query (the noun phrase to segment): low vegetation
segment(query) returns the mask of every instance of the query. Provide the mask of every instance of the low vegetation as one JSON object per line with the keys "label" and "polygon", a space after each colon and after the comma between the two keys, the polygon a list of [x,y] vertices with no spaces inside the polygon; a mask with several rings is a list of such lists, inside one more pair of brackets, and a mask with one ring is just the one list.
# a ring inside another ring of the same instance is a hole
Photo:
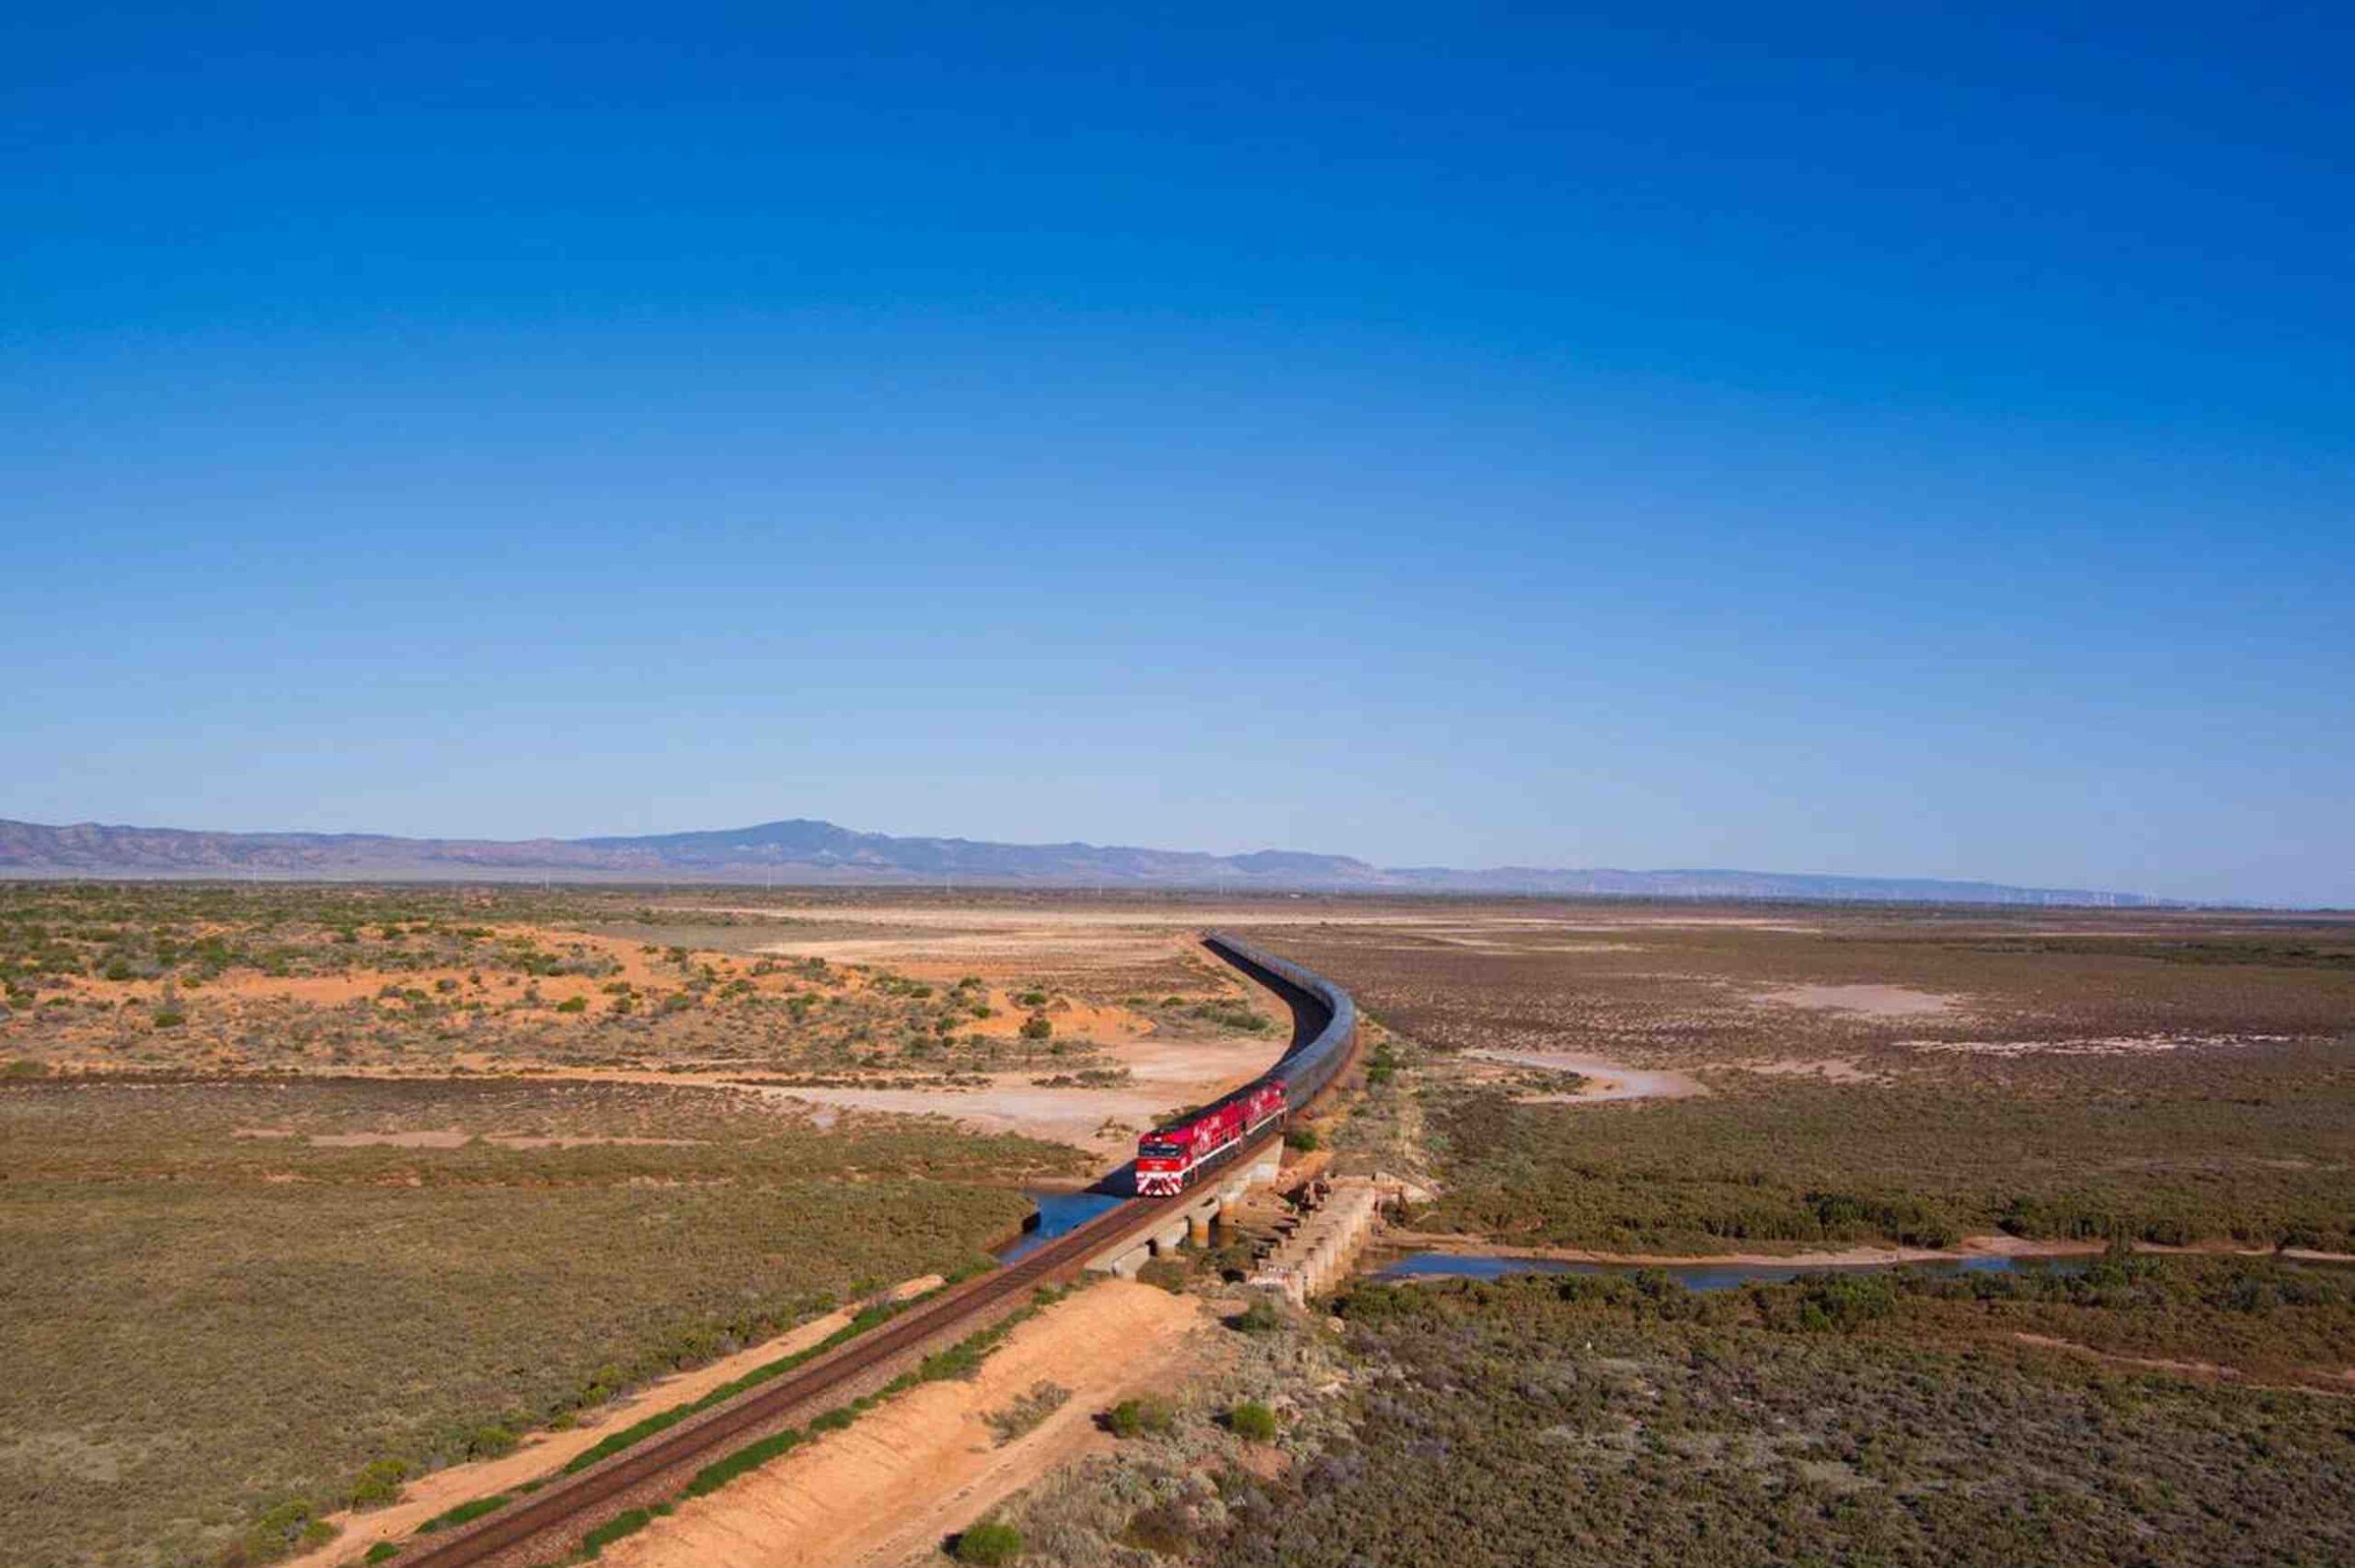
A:
{"label": "low vegetation", "polygon": [[[1366,1009],[1421,1047],[1419,1139],[1434,1156],[1442,1199],[1424,1226],[1517,1243],[1663,1253],[1796,1250],[1864,1242],[1944,1246],[1970,1234],[2355,1251],[2355,926],[2235,916],[1807,909],[1731,917],[1720,910],[1626,910],[1532,906],[1506,923],[1466,910],[1465,939],[1431,925],[1290,928],[1269,939],[1355,990]],[[1705,1093],[1675,1100],[1560,1102],[1591,1086],[1569,1064],[1599,1060],[1694,1076]],[[1376,1056],[1367,1069],[1377,1088],[1398,1071],[1396,1057]]]}
{"label": "low vegetation", "polygon": [[1009,1443],[1030,1432],[1070,1400],[1072,1391],[1051,1381],[1040,1380],[1005,1407],[986,1413],[984,1420],[998,1445]]}
{"label": "low vegetation", "polygon": [[1228,1426],[1237,1436],[1250,1442],[1266,1443],[1274,1440],[1278,1430],[1277,1416],[1269,1406],[1258,1401],[1247,1400],[1236,1403],[1228,1413]]}
{"label": "low vegetation", "polygon": [[[797,928],[778,922],[664,928],[630,891],[266,886],[0,884],[0,1048],[32,1070],[312,1070],[358,1067],[426,1072],[490,1063],[822,1075],[838,1082],[948,1082],[994,1070],[1106,1070],[1098,1046],[1058,1023],[1070,1003],[1058,988],[1031,987],[1017,1001],[972,975],[941,985],[879,968],[759,951]],[[1185,1005],[1211,1009],[1229,1028],[1258,1033],[1267,1022],[1231,1002],[1223,987]],[[732,952],[691,944],[742,935]]]}
{"label": "low vegetation", "polygon": [[224,1551],[259,1562],[317,1538],[319,1518],[349,1502],[381,1502],[401,1476],[500,1451],[529,1427],[579,1419],[644,1379],[752,1344],[880,1285],[973,1265],[1026,1207],[1012,1185],[1027,1173],[1072,1168],[1071,1151],[1012,1138],[977,1138],[925,1119],[844,1115],[825,1131],[754,1096],[655,1085],[377,1081],[143,1084],[8,1080],[0,1096],[0,1353],[15,1371],[0,1389],[0,1479],[16,1560],[60,1568],[215,1562]]}
{"label": "low vegetation", "polygon": [[1498,1091],[1434,1094],[1428,1126],[1444,1173],[1445,1196],[1421,1224],[1516,1242],[1670,1253],[1886,1243],[1943,1248],[1970,1234],[2078,1241],[2120,1237],[2174,1246],[2209,1241],[2355,1252],[2355,1057],[2336,1043],[2244,1048],[2224,1060],[2171,1059],[2091,1082],[2016,1076],[2003,1093],[1934,1083],[1847,1083],[1742,1074],[1705,1096],[1655,1104],[1524,1104]]}
{"label": "low vegetation", "polygon": [[983,1521],[968,1528],[956,1538],[952,1553],[958,1562],[983,1568],[995,1568],[1017,1562],[1023,1554],[1024,1542],[1020,1532],[1013,1527],[1000,1522]]}
{"label": "low vegetation", "polygon": [[1661,1281],[1521,1278],[1489,1285],[1363,1286],[1338,1304],[1364,1383],[1350,1443],[1274,1482],[1235,1476],[1212,1560],[1234,1567],[1397,1562],[1453,1565],[1870,1562],[1895,1564],[2332,1562],[2355,1546],[2355,1464],[2342,1401],[2304,1392],[2237,1388],[2104,1362],[2016,1340],[2014,1324],[2031,1322],[2075,1338],[2142,1337],[2145,1351],[2186,1350],[2217,1311],[2240,1313],[2253,1345],[2284,1322],[2343,1362],[2355,1355],[2355,1310],[2345,1289],[2270,1267],[2131,1264],[2086,1283],[1823,1279],[1704,1298]]}
{"label": "low vegetation", "polygon": [[[1360,1284],[1332,1303],[1341,1332],[1292,1317],[1269,1333],[1236,1337],[1244,1364],[1189,1396],[1168,1425],[1036,1488],[1007,1516],[1024,1531],[1027,1562],[1063,1568],[1157,1558],[1248,1568],[1411,1562],[1434,1568],[1807,1562],[1999,1568],[2023,1562],[2189,1568],[2233,1562],[2339,1563],[2355,1545],[2355,1462],[2342,1379],[2355,1355],[2355,1278],[2264,1261],[2115,1255],[2077,1275],[1825,1275],[1721,1293],[1692,1294],[1659,1273],[1619,1277],[1523,1276],[1490,1283]],[[1267,1432],[1291,1457],[1284,1467],[1243,1464],[1246,1425]]]}

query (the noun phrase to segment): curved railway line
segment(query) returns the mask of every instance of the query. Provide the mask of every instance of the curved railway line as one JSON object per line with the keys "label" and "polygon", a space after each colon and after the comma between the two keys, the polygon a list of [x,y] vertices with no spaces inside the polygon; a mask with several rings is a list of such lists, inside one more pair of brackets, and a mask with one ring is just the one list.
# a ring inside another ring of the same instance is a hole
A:
{"label": "curved railway line", "polygon": [[[1192,1199],[1184,1195],[1131,1199],[1005,1266],[959,1283],[796,1369],[571,1475],[558,1475],[540,1490],[434,1539],[403,1543],[400,1568],[474,1568],[477,1565],[546,1562],[568,1554],[575,1540],[547,1540],[560,1529],[569,1536],[603,1521],[602,1508],[665,1484],[675,1494],[697,1470],[810,1408],[813,1414],[854,1397],[892,1365],[958,1338],[1022,1304],[1034,1289],[1074,1277],[1088,1258],[1184,1207]],[[1237,938],[1212,932],[1202,938],[1209,950],[1281,997],[1293,1013],[1293,1038],[1270,1073],[1292,1065],[1305,1092],[1292,1115],[1330,1089],[1356,1046],[1357,1018],[1353,998],[1324,978]],[[1281,1137],[1281,1121],[1235,1147],[1236,1157],[1247,1158]]]}

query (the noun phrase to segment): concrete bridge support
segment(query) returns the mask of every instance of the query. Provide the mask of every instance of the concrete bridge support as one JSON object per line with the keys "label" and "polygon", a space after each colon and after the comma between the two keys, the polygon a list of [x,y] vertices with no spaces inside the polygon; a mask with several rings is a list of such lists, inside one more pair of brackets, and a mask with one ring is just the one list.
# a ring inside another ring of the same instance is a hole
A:
{"label": "concrete bridge support", "polygon": [[1272,1181],[1277,1174],[1281,1150],[1274,1147],[1247,1165],[1223,1170],[1213,1183],[1191,1192],[1184,1207],[1148,1232],[1132,1234],[1087,1263],[1088,1269],[1132,1277],[1147,1258],[1173,1255],[1182,1244],[1207,1245],[1215,1222],[1240,1203],[1255,1182]]}
{"label": "concrete bridge support", "polygon": [[1341,1280],[1375,1230],[1383,1203],[1396,1196],[1393,1185],[1377,1179],[1344,1178],[1336,1182],[1326,1205],[1305,1218],[1298,1229],[1265,1263],[1248,1284],[1281,1293],[1296,1305],[1304,1307],[1310,1299],[1328,1292]]}

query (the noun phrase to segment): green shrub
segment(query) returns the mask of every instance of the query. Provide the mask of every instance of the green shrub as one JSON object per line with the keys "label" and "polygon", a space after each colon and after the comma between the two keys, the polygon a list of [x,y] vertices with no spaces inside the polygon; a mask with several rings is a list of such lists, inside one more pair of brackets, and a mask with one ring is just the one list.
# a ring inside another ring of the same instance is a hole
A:
{"label": "green shrub", "polygon": [[162,1029],[179,1027],[186,1023],[186,1016],[183,1012],[172,1009],[158,1010],[153,1016],[153,1024],[155,1028]]}
{"label": "green shrub", "polygon": [[685,1496],[700,1496],[719,1489],[734,1478],[762,1465],[791,1449],[805,1439],[802,1432],[789,1428],[759,1439],[699,1470],[684,1489]]}
{"label": "green shrub", "polygon": [[1108,1413],[1105,1421],[1106,1428],[1117,1437],[1127,1439],[1149,1434],[1165,1435],[1175,1429],[1176,1414],[1166,1402],[1154,1395],[1121,1401]]}
{"label": "green shrub", "polygon": [[364,1563],[373,1564],[382,1562],[398,1554],[401,1547],[390,1541],[378,1541],[370,1547],[363,1559]]}
{"label": "green shrub", "polygon": [[595,1558],[603,1547],[644,1528],[658,1513],[669,1510],[632,1507],[586,1532],[582,1538],[581,1551],[585,1557]]}
{"label": "green shrub", "polygon": [[468,1459],[480,1459],[500,1457],[511,1452],[518,1446],[519,1439],[513,1432],[501,1425],[488,1425],[477,1428],[467,1436],[465,1449]]}
{"label": "green shrub", "polygon": [[1797,1305],[1797,1327],[1809,1332],[1851,1332],[1866,1322],[1886,1317],[1896,1309],[1897,1285],[1889,1275],[1809,1275],[1796,1282],[1802,1287]]}
{"label": "green shrub", "polygon": [[989,1567],[1015,1562],[1023,1553],[1023,1539],[1018,1530],[1009,1525],[994,1521],[984,1521],[971,1526],[957,1538],[953,1554],[958,1562]]}
{"label": "green shrub", "polygon": [[362,1469],[350,1489],[349,1500],[353,1508],[365,1508],[385,1505],[397,1499],[408,1472],[408,1464],[398,1459],[386,1458],[372,1461]]}
{"label": "green shrub", "polygon": [[1139,1282],[1156,1287],[1176,1295],[1183,1292],[1191,1277],[1192,1270],[1185,1261],[1174,1256],[1150,1259],[1139,1268],[1136,1277]]}
{"label": "green shrub", "polygon": [[1277,1417],[1269,1406],[1256,1401],[1244,1401],[1235,1405],[1229,1413],[1228,1426],[1237,1436],[1248,1441],[1268,1443],[1276,1437],[1278,1427]]}
{"label": "green shrub", "polygon": [[1322,1137],[1314,1127],[1299,1126],[1287,1130],[1284,1141],[1287,1148],[1303,1152],[1311,1152],[1322,1148]]}
{"label": "green shrub", "polygon": [[1284,1326],[1285,1317],[1281,1308],[1267,1296],[1259,1295],[1243,1311],[1228,1321],[1231,1326],[1244,1333],[1272,1333]]}
{"label": "green shrub", "polygon": [[290,1499],[263,1511],[247,1530],[240,1544],[246,1560],[254,1562],[267,1562],[321,1545],[333,1538],[333,1528],[314,1516],[314,1505],[306,1499]]}
{"label": "green shrub", "polygon": [[417,1533],[421,1535],[440,1531],[487,1515],[505,1505],[511,1499],[509,1494],[502,1493],[464,1502],[425,1521],[418,1527]]}
{"label": "green shrub", "polygon": [[1022,1039],[1036,1041],[1050,1038],[1053,1032],[1053,1024],[1044,1014],[1033,1013],[1020,1027],[1019,1033]]}

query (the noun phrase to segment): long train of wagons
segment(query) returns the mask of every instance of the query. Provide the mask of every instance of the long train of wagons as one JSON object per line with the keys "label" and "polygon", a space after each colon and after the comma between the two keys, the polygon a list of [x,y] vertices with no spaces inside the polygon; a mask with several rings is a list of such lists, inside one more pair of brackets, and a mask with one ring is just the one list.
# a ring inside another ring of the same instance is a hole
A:
{"label": "long train of wagons", "polygon": [[1358,1023],[1354,1001],[1345,990],[1314,973],[1242,940],[1216,932],[1205,933],[1204,943],[1275,990],[1305,995],[1327,1014],[1323,1027],[1288,1050],[1266,1073],[1208,1105],[1142,1136],[1135,1163],[1135,1190],[1143,1196],[1175,1195],[1233,1154],[1252,1135],[1308,1104],[1338,1073],[1354,1046]]}

